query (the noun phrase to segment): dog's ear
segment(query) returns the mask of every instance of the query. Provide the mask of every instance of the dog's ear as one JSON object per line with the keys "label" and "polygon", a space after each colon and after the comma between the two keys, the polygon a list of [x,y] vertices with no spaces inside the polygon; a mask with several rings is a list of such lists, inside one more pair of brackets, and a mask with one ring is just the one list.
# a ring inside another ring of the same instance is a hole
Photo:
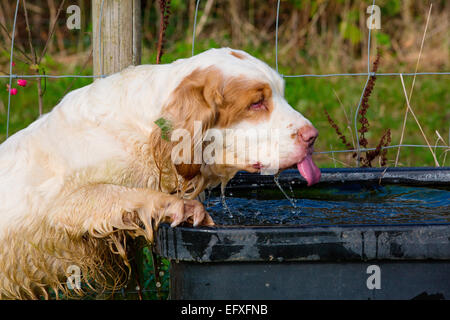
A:
{"label": "dog's ear", "polygon": [[[175,162],[175,167],[179,175],[189,180],[196,176],[200,171],[202,160],[202,152],[198,153],[200,149],[198,143],[202,144],[203,134],[206,130],[212,127],[217,120],[218,110],[222,104],[224,99],[223,94],[223,77],[220,71],[213,67],[201,70],[196,70],[186,77],[182,81],[174,91],[168,105],[164,108],[163,112],[167,117],[171,125],[171,130],[182,129],[190,133],[190,145],[191,151],[189,157],[171,152],[171,160]],[[170,150],[178,143],[175,140]],[[197,157],[193,157],[197,148]],[[179,156],[184,158],[180,161]],[[183,140],[184,145],[188,144]],[[197,146],[193,145],[197,142]]]}

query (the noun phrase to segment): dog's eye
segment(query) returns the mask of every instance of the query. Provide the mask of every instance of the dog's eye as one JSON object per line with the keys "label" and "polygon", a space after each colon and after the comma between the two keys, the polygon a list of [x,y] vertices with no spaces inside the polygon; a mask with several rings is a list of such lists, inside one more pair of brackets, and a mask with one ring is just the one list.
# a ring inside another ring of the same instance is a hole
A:
{"label": "dog's eye", "polygon": [[261,100],[255,103],[252,103],[249,107],[250,110],[256,110],[254,111],[263,110],[267,110],[267,108],[265,104],[264,105],[264,100]]}

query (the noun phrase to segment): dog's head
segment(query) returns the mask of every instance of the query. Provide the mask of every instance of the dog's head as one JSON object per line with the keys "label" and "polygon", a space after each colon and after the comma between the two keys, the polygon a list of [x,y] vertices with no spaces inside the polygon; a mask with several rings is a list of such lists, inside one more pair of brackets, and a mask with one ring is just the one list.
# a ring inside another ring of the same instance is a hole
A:
{"label": "dog's head", "polygon": [[170,140],[166,144],[170,148],[171,158],[179,174],[189,180],[199,174],[221,176],[222,181],[231,178],[238,170],[273,173],[297,164],[300,172],[310,185],[320,180],[320,171],[312,160],[313,145],[319,133],[308,119],[291,107],[284,98],[284,82],[280,75],[263,62],[242,51],[223,49],[212,49],[191,58],[178,61],[173,64],[187,75],[182,76],[164,107],[159,120],[162,135],[165,129],[170,131]]}

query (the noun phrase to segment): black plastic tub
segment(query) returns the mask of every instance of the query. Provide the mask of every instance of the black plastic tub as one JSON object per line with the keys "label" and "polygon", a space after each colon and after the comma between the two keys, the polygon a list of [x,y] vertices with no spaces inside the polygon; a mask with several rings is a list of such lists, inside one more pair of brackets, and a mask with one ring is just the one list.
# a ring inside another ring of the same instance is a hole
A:
{"label": "black plastic tub", "polygon": [[[426,299],[450,299],[450,168],[362,169],[322,169],[321,183],[309,189],[296,170],[287,170],[279,176],[279,184],[289,191],[279,192],[273,177],[244,173],[240,173],[227,185],[226,199],[229,209],[219,208],[222,203],[216,190],[205,205],[218,225],[214,227],[195,228],[184,226],[173,228],[165,224],[160,226],[155,247],[158,254],[171,260],[171,287],[170,294],[172,299]],[[284,195],[290,196],[289,190],[298,199],[293,204],[297,209],[292,210]]]}

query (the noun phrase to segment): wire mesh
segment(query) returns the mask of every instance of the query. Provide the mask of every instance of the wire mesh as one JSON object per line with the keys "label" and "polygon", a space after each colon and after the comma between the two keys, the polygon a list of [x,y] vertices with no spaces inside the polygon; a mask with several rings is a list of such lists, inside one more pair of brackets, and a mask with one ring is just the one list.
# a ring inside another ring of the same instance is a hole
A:
{"label": "wire mesh", "polygon": [[[450,72],[431,72],[387,73],[378,73],[370,71],[370,62],[371,54],[370,56],[371,38],[371,28],[370,27],[368,33],[367,62],[367,72],[363,73],[343,73],[321,74],[307,74],[289,75],[279,74],[283,78],[306,78],[310,77],[314,78],[338,77],[353,76],[368,76],[364,86],[356,109],[354,121],[354,128],[355,130],[357,149],[339,150],[332,150],[317,152],[315,154],[349,153],[353,152],[357,152],[357,165],[359,166],[360,153],[362,152],[375,150],[377,148],[360,148],[357,125],[357,120],[358,112],[361,106],[363,95],[371,76],[413,76],[438,75],[444,76],[446,75],[450,75]],[[275,40],[275,70],[279,72],[278,57],[278,40],[279,18],[281,0],[277,0],[276,11]],[[194,55],[195,50],[196,24],[199,8],[200,0],[197,0],[194,19],[194,25],[192,45],[192,55]],[[404,147],[427,148],[431,147],[428,145],[404,144],[397,144],[399,145],[382,146],[380,150]],[[444,146],[431,146],[434,148],[443,148],[447,149],[450,147]],[[377,1],[373,0],[372,3],[372,9],[376,2]]]}

